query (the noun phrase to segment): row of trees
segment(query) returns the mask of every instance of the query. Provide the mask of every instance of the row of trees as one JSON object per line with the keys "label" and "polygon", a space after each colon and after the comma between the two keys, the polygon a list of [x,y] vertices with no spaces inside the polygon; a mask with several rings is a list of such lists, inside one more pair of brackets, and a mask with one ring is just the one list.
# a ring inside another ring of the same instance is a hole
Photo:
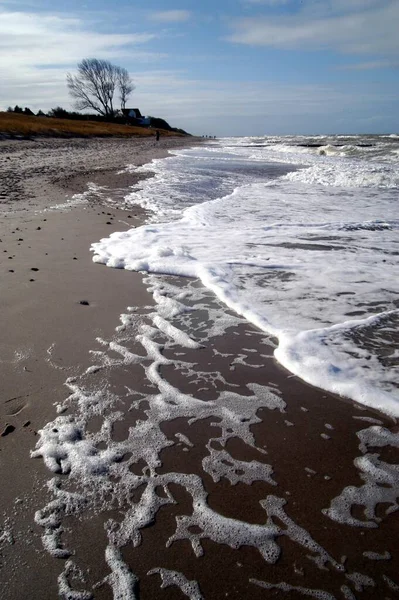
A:
{"label": "row of trees", "polygon": [[113,117],[104,117],[97,113],[83,113],[75,111],[69,111],[60,106],[52,108],[46,113],[41,110],[35,113],[28,107],[23,108],[17,105],[14,108],[10,106],[7,108],[7,112],[11,112],[31,116],[47,117],[78,120],[90,120],[105,121],[118,122],[122,117],[122,113],[116,111]]}
{"label": "row of trees", "polygon": [[30,116],[50,117],[67,118],[74,118],[70,115],[77,115],[75,116],[85,117],[85,115],[78,113],[69,112],[61,107],[57,107],[52,109],[45,114],[41,109],[36,114],[28,107],[23,108],[16,104],[14,108],[10,106],[7,108],[7,112],[12,113],[22,114]]}

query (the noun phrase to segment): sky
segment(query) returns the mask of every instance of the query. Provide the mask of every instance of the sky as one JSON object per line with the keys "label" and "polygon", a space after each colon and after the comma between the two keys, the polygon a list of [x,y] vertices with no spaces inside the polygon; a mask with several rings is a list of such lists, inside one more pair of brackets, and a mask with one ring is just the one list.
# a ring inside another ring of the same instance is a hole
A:
{"label": "sky", "polygon": [[390,133],[399,132],[399,0],[167,0],[125,1],[88,0],[63,2],[56,0],[0,0],[0,111],[15,105],[46,111],[59,105],[70,110],[74,107],[66,85],[66,73],[76,73],[77,64],[84,58],[102,58],[127,69],[136,86],[127,106],[138,107],[143,114],[164,118],[172,125],[200,135],[268,135],[339,133]]}

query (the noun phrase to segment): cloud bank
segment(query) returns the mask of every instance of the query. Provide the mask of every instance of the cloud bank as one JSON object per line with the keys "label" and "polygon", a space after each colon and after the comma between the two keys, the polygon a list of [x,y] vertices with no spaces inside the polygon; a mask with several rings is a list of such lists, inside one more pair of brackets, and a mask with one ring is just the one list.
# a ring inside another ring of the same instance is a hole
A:
{"label": "cloud bank", "polygon": [[377,4],[374,0],[346,0],[345,4],[340,0],[333,4],[333,9],[320,11],[320,6],[308,2],[298,14],[284,14],[277,16],[260,16],[233,20],[231,24],[233,32],[227,39],[233,42],[257,46],[267,46],[280,49],[297,50],[319,50],[328,49],[346,53],[357,54],[374,53],[386,55],[398,54],[399,50],[398,24],[399,20],[399,2],[395,0],[387,3],[382,0]]}

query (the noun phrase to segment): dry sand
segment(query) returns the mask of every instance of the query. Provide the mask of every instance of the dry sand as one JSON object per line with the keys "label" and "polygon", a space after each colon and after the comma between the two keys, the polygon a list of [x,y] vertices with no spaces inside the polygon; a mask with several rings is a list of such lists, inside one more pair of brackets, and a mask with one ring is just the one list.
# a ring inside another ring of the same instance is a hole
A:
{"label": "dry sand", "polygon": [[[105,206],[79,206],[66,211],[44,209],[86,189],[87,180],[108,185],[120,193],[133,177],[115,176],[115,171],[130,162],[142,163],[165,151],[152,143],[109,140],[81,141],[16,142],[0,144],[0,171],[5,182],[3,214],[0,218],[0,266],[2,335],[0,340],[1,378],[0,417],[1,421],[0,458],[2,480],[0,537],[1,543],[0,596],[11,600],[57,598],[57,579],[65,561],[52,558],[42,549],[40,528],[34,524],[34,513],[46,503],[46,481],[51,477],[41,461],[28,457],[38,438],[36,431],[55,417],[54,404],[68,396],[63,382],[93,364],[91,354],[97,337],[112,338],[119,316],[130,304],[144,307],[152,303],[139,274],[93,265],[89,251],[90,243],[110,233],[141,224],[144,215],[138,211],[123,211]],[[256,549],[246,546],[237,550],[203,539],[204,556],[196,559],[187,541],[179,541],[166,548],[166,541],[175,531],[175,515],[192,514],[191,499],[182,487],[170,486],[177,504],[161,509],[154,525],[143,530],[141,546],[124,548],[123,556],[139,579],[138,598],[185,598],[175,586],[161,590],[159,575],[147,576],[148,571],[156,566],[182,571],[188,578],[197,580],[205,600],[225,598],[303,598],[303,588],[328,590],[332,598],[395,598],[399,595],[382,580],[385,575],[396,581],[399,563],[397,549],[398,522],[395,514],[386,516],[382,504],[378,511],[383,520],[378,529],[356,528],[338,524],[322,516],[321,510],[348,485],[360,486],[362,482],[352,460],[360,455],[356,432],[370,424],[352,417],[376,419],[394,431],[397,425],[385,417],[305,385],[281,368],[272,357],[272,348],[263,345],[264,335],[244,323],[199,351],[186,351],[186,358],[208,372],[220,371],[224,378],[199,389],[195,377],[184,378],[166,366],[162,374],[182,391],[210,401],[225,387],[233,385],[237,393],[247,394],[246,382],[278,386],[287,405],[286,412],[259,410],[260,422],[252,427],[258,448],[268,447],[265,457],[239,441],[229,440],[227,450],[240,461],[261,460],[273,465],[276,488],[262,481],[232,486],[226,478],[217,483],[200,468],[208,440],[216,434],[210,419],[190,424],[184,419],[167,422],[161,427],[169,439],[184,433],[194,446],[174,445],[162,452],[162,472],[199,473],[209,495],[208,504],[224,516],[263,525],[266,516],[258,501],[272,494],[288,499],[287,514],[351,572],[373,577],[374,586],[352,581],[334,569],[321,570],[306,557],[313,553],[293,543],[289,536],[278,538],[283,554],[275,566],[268,565]],[[65,543],[72,543],[79,566],[89,570],[87,586],[99,581],[110,571],[104,561],[105,538],[103,523],[108,516],[90,514],[66,519]],[[260,353],[269,352],[262,369],[238,363],[233,368],[223,353],[239,354],[244,344],[256,351],[256,363]],[[118,364],[106,374],[115,394],[132,382],[132,371]],[[115,438],[124,439],[128,428],[141,416],[140,412],[127,414],[115,432]],[[249,582],[250,578],[275,584],[286,582],[297,589],[281,588],[265,589]],[[365,551],[391,552],[391,560],[370,560],[362,555]],[[102,585],[94,593],[96,600],[112,598],[109,585]],[[384,447],[383,460],[398,464],[397,450]],[[146,382],[135,379],[135,389],[146,387]]]}

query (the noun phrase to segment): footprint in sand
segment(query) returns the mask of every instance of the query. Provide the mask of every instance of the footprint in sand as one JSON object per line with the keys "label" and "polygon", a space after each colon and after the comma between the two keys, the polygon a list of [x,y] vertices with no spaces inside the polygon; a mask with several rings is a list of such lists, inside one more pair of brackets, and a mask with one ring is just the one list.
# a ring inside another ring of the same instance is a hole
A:
{"label": "footprint in sand", "polygon": [[21,404],[16,404],[14,408],[13,406],[6,414],[8,416],[16,416],[19,414],[26,408],[27,404],[25,403],[19,403]]}
{"label": "footprint in sand", "polygon": [[15,416],[21,413],[27,406],[27,402],[24,400],[25,396],[19,396],[6,400],[4,403],[6,407],[6,416]]}

